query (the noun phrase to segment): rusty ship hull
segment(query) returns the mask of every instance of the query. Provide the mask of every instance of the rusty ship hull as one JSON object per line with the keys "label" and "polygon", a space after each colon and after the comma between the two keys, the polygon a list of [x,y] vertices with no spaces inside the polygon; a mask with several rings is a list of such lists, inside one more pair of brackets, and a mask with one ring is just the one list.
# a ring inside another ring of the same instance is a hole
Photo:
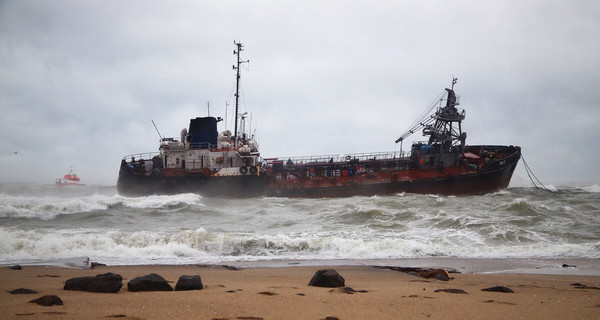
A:
{"label": "rusty ship hull", "polygon": [[184,193],[195,193],[206,196],[232,197],[237,198],[266,196],[273,197],[308,198],[323,198],[382,195],[406,192],[410,193],[452,195],[484,194],[507,188],[520,158],[520,147],[507,146],[472,146],[471,149],[483,149],[494,154],[494,158],[479,159],[458,167],[439,168],[435,167],[419,168],[415,160],[408,158],[385,160],[376,160],[329,162],[318,162],[288,165],[280,165],[275,161],[265,164],[257,175],[213,176],[205,171],[193,172],[181,169],[167,170],[158,175],[136,171],[128,162],[122,162],[117,186],[119,194],[128,196],[166,195]]}
{"label": "rusty ship hull", "polygon": [[140,173],[132,170],[129,164],[125,162],[121,166],[117,183],[117,190],[120,195],[131,196],[168,195],[187,193],[195,193],[200,195],[213,197],[218,196],[225,197],[242,198],[262,196],[265,194],[265,177],[258,175],[215,176],[204,172],[191,172],[184,170],[170,170],[164,171],[159,174],[154,174]]}
{"label": "rusty ship hull", "polygon": [[[475,164],[444,168],[420,168],[409,159],[403,159],[387,161],[383,160],[331,163],[315,163],[281,166],[273,171],[266,187],[266,195],[276,197],[305,197],[309,198],[328,197],[341,197],[382,195],[406,192],[410,193],[452,195],[485,194],[507,188],[520,157],[520,147],[486,146],[486,150],[496,150],[495,158],[490,160],[480,160],[479,166]],[[351,171],[355,168],[365,168],[361,174],[357,172],[361,169]],[[480,149],[484,146],[473,146],[472,149]],[[379,167],[386,164],[391,165],[387,168]],[[340,171],[333,175],[327,173]]]}

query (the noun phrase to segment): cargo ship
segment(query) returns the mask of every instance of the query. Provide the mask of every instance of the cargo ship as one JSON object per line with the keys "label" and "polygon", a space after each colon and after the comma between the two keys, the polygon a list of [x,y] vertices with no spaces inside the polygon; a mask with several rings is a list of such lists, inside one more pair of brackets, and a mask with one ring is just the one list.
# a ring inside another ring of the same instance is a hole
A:
{"label": "cargo ship", "polygon": [[[318,156],[261,158],[256,141],[253,136],[245,132],[245,115],[238,115],[240,68],[240,52],[244,49],[240,42],[237,46],[233,53],[237,55],[236,92],[235,128],[233,134],[228,130],[218,133],[217,124],[222,118],[206,117],[191,119],[189,129],[183,129],[179,141],[172,138],[161,138],[159,152],[125,156],[122,160],[117,185],[119,194],[130,196],[140,196],[156,194],[194,193],[208,196],[239,197],[270,196],[275,197],[347,197],[359,195],[379,195],[405,192],[414,193],[452,195],[481,194],[489,193],[508,187],[511,178],[521,156],[521,149],[517,146],[487,145],[466,145],[467,134],[461,128],[466,115],[465,110],[457,108],[460,104],[454,90],[457,79],[453,78],[451,88],[447,88],[411,127],[394,142],[400,144],[400,152],[381,152]],[[405,154],[402,150],[402,141],[416,132],[422,132],[426,140],[412,143],[410,151]]]}

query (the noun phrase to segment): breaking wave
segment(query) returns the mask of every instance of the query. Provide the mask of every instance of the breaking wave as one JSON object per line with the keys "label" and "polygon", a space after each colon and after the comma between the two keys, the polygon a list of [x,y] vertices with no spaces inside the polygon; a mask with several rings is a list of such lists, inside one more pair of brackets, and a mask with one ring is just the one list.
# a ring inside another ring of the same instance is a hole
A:
{"label": "breaking wave", "polygon": [[96,261],[114,264],[165,264],[216,263],[225,261],[363,259],[384,259],[438,257],[484,258],[600,258],[600,194],[597,186],[560,189],[551,193],[530,188],[513,188],[482,196],[451,197],[427,195],[401,194],[387,196],[332,199],[297,199],[275,198],[235,199],[204,198],[194,194],[132,198],[119,196],[113,188],[94,188],[70,193],[47,188],[28,193],[12,192],[0,188],[0,264],[39,260],[87,256]]}

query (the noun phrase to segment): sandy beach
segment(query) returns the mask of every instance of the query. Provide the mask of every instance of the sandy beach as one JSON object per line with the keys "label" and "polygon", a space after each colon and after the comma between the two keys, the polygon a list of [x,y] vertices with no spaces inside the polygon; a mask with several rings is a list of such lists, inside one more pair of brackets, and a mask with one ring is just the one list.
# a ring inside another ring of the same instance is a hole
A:
{"label": "sandy beach", "polygon": [[[486,274],[468,274],[452,273],[449,281],[427,279],[397,271],[366,266],[312,266],[233,268],[221,266],[148,266],[101,266],[90,269],[79,269],[37,266],[23,266],[21,270],[13,270],[8,267],[0,267],[0,308],[4,319],[332,319],[600,319],[600,276],[498,273]],[[130,292],[126,285],[131,279],[152,273],[159,274],[173,286],[181,275],[200,275],[204,286],[203,290],[162,292]],[[93,276],[110,272],[123,276],[123,286],[118,293],[96,293],[80,291],[62,290],[66,281],[74,277]],[[354,290],[308,286],[309,281],[318,269],[334,268],[345,280],[345,286]],[[63,301],[63,305],[43,306],[28,302],[44,295],[57,295]],[[515,293],[488,292],[480,290],[494,286],[506,286]],[[20,288],[36,290],[38,294],[12,294],[8,292]],[[434,292],[439,289],[463,289],[467,294]]]}

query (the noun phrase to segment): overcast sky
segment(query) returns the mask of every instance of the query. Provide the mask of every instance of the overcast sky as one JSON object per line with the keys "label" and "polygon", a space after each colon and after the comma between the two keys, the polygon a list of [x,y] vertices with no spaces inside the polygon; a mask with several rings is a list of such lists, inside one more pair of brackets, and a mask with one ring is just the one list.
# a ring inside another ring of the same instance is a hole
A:
{"label": "overcast sky", "polygon": [[[251,60],[242,70],[241,110],[250,113],[263,157],[350,153],[400,150],[394,142],[429,104],[457,77],[456,92],[467,115],[462,128],[468,133],[467,144],[521,145],[525,160],[544,184],[600,185],[600,1],[472,1],[98,1],[48,1],[0,0],[0,182],[27,182],[51,184],[72,166],[86,184],[116,185],[121,157],[134,153],[158,151],[159,137],[150,120],[155,122],[163,136],[178,138],[181,130],[189,125],[189,118],[208,115],[224,117],[228,103],[228,129],[233,130],[234,40],[244,42],[242,58]],[[521,162],[513,178],[513,185],[531,185]],[[425,139],[417,133],[402,145],[406,152],[411,142]]]}

